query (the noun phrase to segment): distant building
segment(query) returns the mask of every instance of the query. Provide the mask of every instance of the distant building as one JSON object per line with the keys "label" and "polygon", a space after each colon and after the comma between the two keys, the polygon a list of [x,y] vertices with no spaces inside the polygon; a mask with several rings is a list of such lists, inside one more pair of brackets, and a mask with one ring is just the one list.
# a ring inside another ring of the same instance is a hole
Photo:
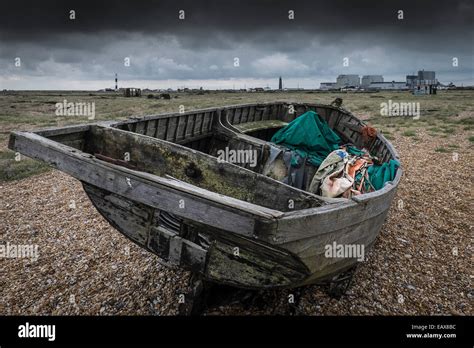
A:
{"label": "distant building", "polygon": [[435,94],[437,89],[440,85],[437,79],[434,71],[419,70],[417,75],[406,75],[406,82],[397,81],[385,82],[382,75],[363,75],[361,80],[359,75],[352,74],[344,75],[342,74],[337,77],[336,82],[320,82],[320,90],[342,90],[346,91],[353,90],[357,90],[361,88],[367,90],[410,90],[415,94]]}
{"label": "distant building", "polygon": [[279,90],[281,91],[283,89],[282,82],[282,78],[280,75],[279,80]]}
{"label": "distant building", "polygon": [[435,71],[428,71],[420,70],[417,75],[407,75],[406,77],[408,88],[413,91],[411,92],[416,95],[432,94],[436,94],[437,86],[438,88],[439,83],[436,77]]}
{"label": "distant building", "polygon": [[141,89],[139,88],[124,88],[124,96],[127,97],[140,97],[141,95]]}
{"label": "distant building", "polygon": [[437,92],[438,87],[437,85],[433,85],[423,84],[421,85],[417,85],[413,87],[412,92],[415,95],[427,95],[436,94]]}
{"label": "distant building", "polygon": [[391,82],[374,82],[369,85],[368,89],[373,90],[407,90],[408,88],[406,82],[397,82],[393,81]]}
{"label": "distant building", "polygon": [[351,87],[359,87],[360,85],[360,79],[359,75],[339,75],[336,80],[336,88]]}
{"label": "distant building", "polygon": [[418,77],[418,75],[407,75],[406,78],[406,82],[407,86],[411,89],[416,85],[416,81]]}
{"label": "distant building", "polygon": [[363,88],[367,88],[369,87],[371,83],[382,82],[384,82],[383,76],[381,75],[363,75],[361,81],[361,87]]}
{"label": "distant building", "polygon": [[417,95],[436,94],[437,90],[438,81],[434,71],[426,71],[422,70],[418,72],[418,76],[415,82],[415,86],[413,86],[413,94]]}
{"label": "distant building", "polygon": [[422,71],[418,71],[418,80],[421,81],[428,81],[433,82],[436,80],[434,71],[428,71],[420,70]]}
{"label": "distant building", "polygon": [[360,88],[359,87],[347,86],[348,87],[343,87],[339,90],[342,91],[356,91]]}
{"label": "distant building", "polygon": [[334,82],[321,82],[320,85],[320,90],[332,90],[336,89],[336,83]]}

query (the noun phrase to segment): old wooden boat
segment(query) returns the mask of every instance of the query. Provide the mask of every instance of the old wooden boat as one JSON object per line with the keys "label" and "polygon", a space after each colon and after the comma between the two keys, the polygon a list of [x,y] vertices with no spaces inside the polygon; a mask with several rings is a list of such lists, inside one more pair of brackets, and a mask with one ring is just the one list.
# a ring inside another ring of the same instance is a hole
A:
{"label": "old wooden boat", "polygon": [[[81,125],[30,132],[12,132],[9,144],[10,149],[46,162],[81,181],[85,191],[96,208],[115,228],[134,242],[171,264],[190,270],[205,280],[245,288],[286,288],[321,282],[331,279],[357,264],[357,258],[325,258],[325,246],[334,243],[364,245],[366,251],[373,245],[386,217],[402,173],[400,168],[395,178],[380,190],[346,199],[328,199],[290,186],[261,174],[269,155],[269,139],[277,130],[308,110],[316,111],[341,138],[358,146],[362,144],[361,130],[364,123],[342,107],[304,103],[275,102],[260,104],[229,106],[179,113],[150,116],[122,121]],[[258,161],[255,167],[219,161],[215,154],[222,148],[256,150]],[[384,162],[398,158],[396,151],[383,135],[379,134],[370,145],[371,152]]]}

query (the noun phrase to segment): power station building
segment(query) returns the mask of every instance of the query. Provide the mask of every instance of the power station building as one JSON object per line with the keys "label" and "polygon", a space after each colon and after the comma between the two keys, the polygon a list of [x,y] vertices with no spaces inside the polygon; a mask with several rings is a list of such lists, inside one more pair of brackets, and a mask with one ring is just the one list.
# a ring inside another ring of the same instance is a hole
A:
{"label": "power station building", "polygon": [[361,81],[361,87],[364,88],[364,89],[369,87],[371,83],[379,83],[384,82],[384,79],[382,75],[363,75]]}
{"label": "power station building", "polygon": [[432,94],[436,94],[437,87],[439,83],[436,77],[435,71],[430,71],[420,70],[417,75],[406,75],[406,82],[408,86],[413,92],[413,94],[417,95]]}
{"label": "power station building", "polygon": [[415,86],[416,86],[416,81],[418,77],[418,75],[407,75],[406,78],[406,82],[407,86],[411,89]]}
{"label": "power station building", "polygon": [[369,85],[368,89],[371,90],[407,90],[408,88],[406,82],[399,82],[393,81],[391,82],[373,82]]}
{"label": "power station building", "polygon": [[415,94],[436,94],[436,89],[439,84],[434,71],[419,70],[417,75],[406,75],[406,82],[393,81],[389,82],[385,82],[382,75],[365,75],[360,79],[359,75],[352,74],[346,75],[339,75],[336,80],[336,82],[320,82],[320,90],[343,90],[360,89],[376,91],[377,90],[411,90]]}
{"label": "power station building", "polygon": [[422,71],[418,71],[418,83],[421,84],[426,84],[430,85],[437,84],[436,76],[434,71],[428,71],[420,70]]}
{"label": "power station building", "polygon": [[321,82],[320,85],[320,90],[333,90],[337,89],[336,84],[335,82]]}
{"label": "power station building", "polygon": [[359,75],[339,75],[336,80],[336,84],[335,87],[337,88],[352,87],[358,88],[360,85],[360,79]]}

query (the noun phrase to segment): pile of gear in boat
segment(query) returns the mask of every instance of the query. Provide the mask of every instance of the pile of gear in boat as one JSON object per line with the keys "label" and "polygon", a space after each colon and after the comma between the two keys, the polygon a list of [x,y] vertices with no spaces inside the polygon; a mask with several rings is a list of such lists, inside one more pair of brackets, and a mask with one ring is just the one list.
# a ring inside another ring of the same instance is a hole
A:
{"label": "pile of gear in boat", "polygon": [[[349,198],[353,196],[381,189],[386,182],[393,180],[400,163],[394,159],[382,164],[377,157],[370,154],[365,147],[361,149],[352,144],[343,144],[341,139],[315,111],[309,111],[294,120],[274,134],[271,140],[270,156],[265,165],[264,174],[290,185],[325,197],[340,197]],[[376,129],[366,126],[361,131],[365,144],[376,138]]]}

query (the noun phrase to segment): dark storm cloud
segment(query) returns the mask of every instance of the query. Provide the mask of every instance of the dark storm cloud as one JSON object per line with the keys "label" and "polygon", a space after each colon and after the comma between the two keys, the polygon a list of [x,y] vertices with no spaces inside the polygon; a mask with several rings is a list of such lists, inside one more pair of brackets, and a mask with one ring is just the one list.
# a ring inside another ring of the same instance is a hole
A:
{"label": "dark storm cloud", "polygon": [[[329,0],[325,1],[272,1],[268,0],[188,1],[96,1],[92,2],[76,1],[7,1],[0,13],[0,28],[5,40],[28,40],[35,37],[45,38],[58,33],[97,33],[103,31],[130,31],[148,34],[154,33],[175,34],[182,36],[203,36],[224,33],[243,39],[253,32],[269,32],[280,33],[294,30],[312,33],[328,33],[343,34],[372,31],[380,31],[380,34],[389,34],[389,31],[401,34],[416,31],[429,33],[433,31],[450,35],[456,32],[464,32],[472,29],[474,7],[469,0],[417,1],[409,0],[385,2],[361,0],[354,2]],[[71,8],[75,10],[77,17],[75,21],[69,21],[68,12]],[[178,19],[177,11],[182,9],[186,11],[186,19],[182,21]],[[399,9],[404,11],[405,19],[399,22],[395,13]],[[296,21],[286,20],[290,9],[295,11]]]}
{"label": "dark storm cloud", "polygon": [[[452,57],[458,57],[461,63],[455,72],[460,76],[466,72],[472,74],[473,6],[470,0],[415,1],[297,1],[100,1],[37,1],[27,2],[19,0],[5,3],[0,12],[0,81],[7,84],[31,77],[43,78],[46,82],[53,79],[108,80],[117,72],[124,79],[149,80],[184,79],[268,78],[280,75],[297,78],[316,77],[333,79],[340,73],[378,73],[397,76],[422,68],[454,73],[451,63]],[[11,63],[15,57],[22,57],[22,69],[14,67]],[[342,69],[342,57],[350,57],[351,65]],[[124,57],[130,57],[132,64],[126,69],[123,64]],[[76,20],[69,20],[69,10],[76,10]],[[178,10],[185,10],[185,20],[178,20]],[[288,20],[288,10],[295,10],[295,20]],[[241,64],[238,69],[233,66],[234,57],[239,57]],[[397,10],[403,10],[404,20],[397,19]]]}

